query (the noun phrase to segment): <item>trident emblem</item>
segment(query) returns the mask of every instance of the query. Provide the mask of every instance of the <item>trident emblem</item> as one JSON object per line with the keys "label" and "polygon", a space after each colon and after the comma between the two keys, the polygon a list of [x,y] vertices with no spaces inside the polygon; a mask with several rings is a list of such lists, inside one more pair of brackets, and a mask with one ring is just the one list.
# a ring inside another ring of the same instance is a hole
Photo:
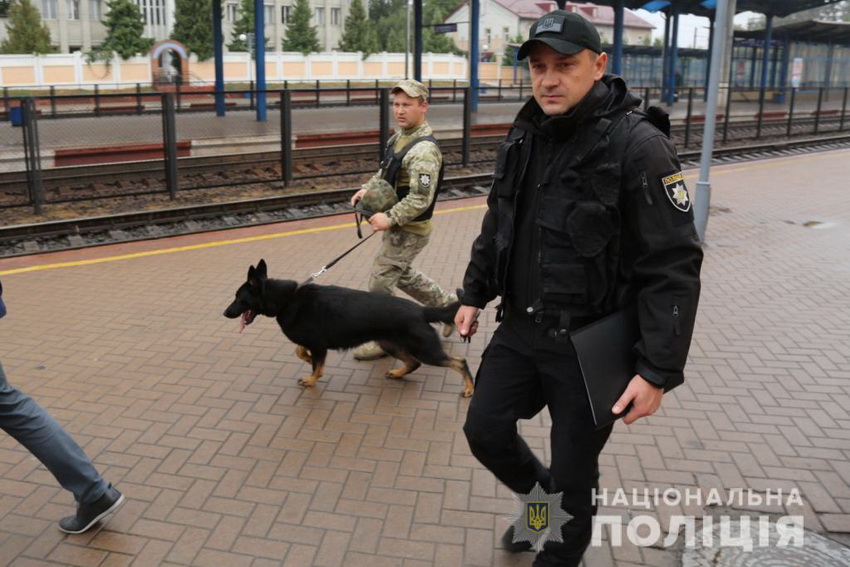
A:
{"label": "trident emblem", "polygon": [[527,502],[527,527],[534,532],[538,533],[541,532],[549,527],[549,502]]}

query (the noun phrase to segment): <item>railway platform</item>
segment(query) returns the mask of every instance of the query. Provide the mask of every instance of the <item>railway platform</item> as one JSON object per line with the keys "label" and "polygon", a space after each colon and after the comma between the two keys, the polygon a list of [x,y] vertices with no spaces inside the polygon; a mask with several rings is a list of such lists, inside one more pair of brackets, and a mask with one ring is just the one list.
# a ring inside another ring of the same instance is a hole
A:
{"label": "railway platform", "polygon": [[[107,478],[124,492],[128,501],[108,523],[80,536],[59,533],[55,521],[73,510],[73,500],[37,461],[5,434],[0,434],[0,566],[213,566],[526,567],[533,554],[510,555],[497,546],[515,508],[513,498],[470,454],[461,429],[468,405],[455,373],[425,366],[399,382],[383,378],[391,361],[357,362],[347,353],[332,353],[318,386],[304,390],[296,380],[309,371],[271,319],[258,319],[240,335],[238,322],[221,316],[250,265],[264,257],[272,276],[302,280],[357,241],[351,217],[337,216],[205,234],[0,260],[0,276],[9,313],[0,323],[0,358],[10,381],[44,405],[77,439]],[[657,567],[754,564],[839,566],[850,564],[850,309],[848,149],[714,167],[701,301],[685,384],[666,395],[658,414],[629,426],[618,423],[601,459],[601,489],[609,496],[598,511],[607,523],[583,560],[586,567]],[[417,265],[445,286],[458,286],[484,210],[484,198],[439,203],[432,240]],[[687,542],[683,526],[702,528],[725,517],[751,517],[754,537],[758,518],[795,518],[805,529],[801,547],[754,540],[751,551],[722,537]],[[320,277],[319,283],[364,288],[378,242],[376,237]],[[446,338],[448,350],[467,357],[474,372],[496,323],[489,308],[471,344]],[[547,461],[549,419],[545,413],[521,424],[529,445]],[[645,491],[666,494],[659,502],[632,497]],[[689,170],[685,178],[693,191],[697,171]]]}

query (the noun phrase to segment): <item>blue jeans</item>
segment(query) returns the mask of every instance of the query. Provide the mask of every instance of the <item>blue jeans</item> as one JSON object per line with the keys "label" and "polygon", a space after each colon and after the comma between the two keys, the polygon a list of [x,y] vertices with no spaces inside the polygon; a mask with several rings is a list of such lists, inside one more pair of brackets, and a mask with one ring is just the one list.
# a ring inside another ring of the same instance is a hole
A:
{"label": "blue jeans", "polygon": [[24,446],[51,472],[63,488],[73,493],[77,503],[90,504],[103,495],[109,486],[100,475],[82,449],[48,412],[32,399],[10,385],[0,363],[0,427]]}

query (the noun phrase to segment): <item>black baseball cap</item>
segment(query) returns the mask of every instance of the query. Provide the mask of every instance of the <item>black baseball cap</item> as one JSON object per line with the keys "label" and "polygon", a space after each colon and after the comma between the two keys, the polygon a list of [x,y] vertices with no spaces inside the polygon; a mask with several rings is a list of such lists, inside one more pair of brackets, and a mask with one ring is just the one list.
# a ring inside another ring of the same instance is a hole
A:
{"label": "black baseball cap", "polygon": [[602,53],[600,36],[594,25],[578,13],[561,10],[556,10],[539,18],[530,28],[529,39],[523,43],[518,51],[518,59],[524,59],[529,53],[535,42],[540,42],[565,55],[572,55],[588,49],[597,53]]}

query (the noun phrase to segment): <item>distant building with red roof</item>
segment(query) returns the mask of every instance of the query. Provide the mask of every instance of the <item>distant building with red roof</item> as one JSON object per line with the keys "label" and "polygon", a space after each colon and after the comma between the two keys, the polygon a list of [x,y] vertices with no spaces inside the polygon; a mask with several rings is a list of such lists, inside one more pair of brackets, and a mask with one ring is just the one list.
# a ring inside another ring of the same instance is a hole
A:
{"label": "distant building with red roof", "polygon": [[[503,54],[506,44],[527,39],[530,27],[540,17],[558,8],[555,1],[516,0],[480,0],[479,48],[482,53],[488,52],[499,56]],[[604,44],[613,43],[614,33],[614,8],[583,2],[566,2],[565,10],[579,13],[593,23],[597,28]],[[633,12],[625,9],[623,40],[624,44],[631,45],[648,44],[655,26],[643,19]],[[470,16],[469,3],[465,3],[456,10],[446,19],[446,23],[457,23],[457,31],[451,34],[456,45],[460,50],[469,51],[469,24]]]}

